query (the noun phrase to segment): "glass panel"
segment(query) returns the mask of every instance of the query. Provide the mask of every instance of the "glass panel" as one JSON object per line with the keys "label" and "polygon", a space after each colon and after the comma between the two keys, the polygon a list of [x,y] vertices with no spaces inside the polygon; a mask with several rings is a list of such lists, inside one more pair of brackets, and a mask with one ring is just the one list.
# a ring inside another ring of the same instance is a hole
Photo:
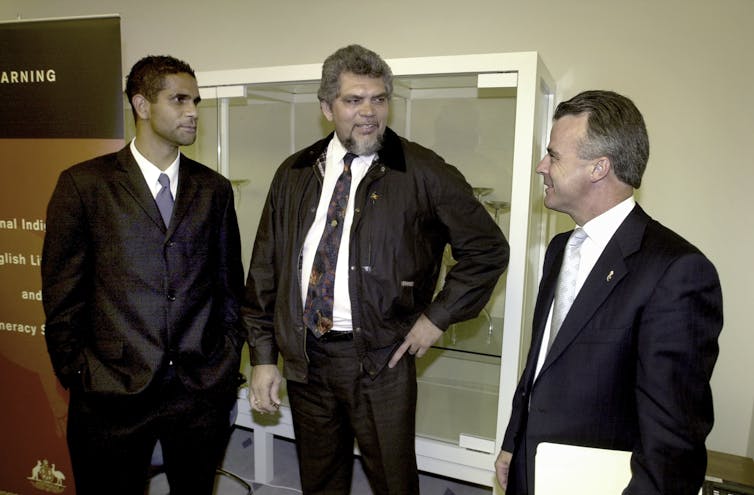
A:
{"label": "glass panel", "polygon": [[[452,78],[414,78],[406,102],[408,118],[405,136],[434,150],[462,172],[505,235],[509,237],[516,96],[515,89],[476,89],[476,76],[459,76]],[[417,421],[417,435],[458,445],[462,436],[480,437],[491,441],[495,440],[504,307],[505,303],[505,275],[502,276],[488,305],[476,318],[452,325],[427,355],[417,361],[418,388]],[[440,278],[454,263],[448,248]]]}
{"label": "glass panel", "polygon": [[[475,89],[475,78],[468,81],[469,86],[438,90],[417,90],[411,102],[411,114],[410,135],[412,139],[434,150],[452,164],[458,167],[472,186],[478,199],[482,202],[508,238],[509,232],[515,114],[515,91],[508,89]],[[453,325],[436,347],[496,356],[500,356],[505,295],[505,275],[503,275],[486,309],[475,319]],[[443,275],[454,263],[448,249],[444,260]]]}

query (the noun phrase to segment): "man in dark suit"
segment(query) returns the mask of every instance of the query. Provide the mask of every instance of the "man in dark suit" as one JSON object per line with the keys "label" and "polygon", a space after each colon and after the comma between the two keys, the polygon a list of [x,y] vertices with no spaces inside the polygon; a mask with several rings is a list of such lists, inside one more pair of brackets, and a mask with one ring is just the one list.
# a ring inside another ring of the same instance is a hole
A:
{"label": "man in dark suit", "polygon": [[[513,410],[496,465],[497,478],[509,495],[534,493],[535,452],[541,441],[630,451],[632,477],[623,494],[696,494],[703,481],[706,465],[705,439],[713,426],[713,408],[709,383],[718,352],[717,339],[722,326],[722,299],[719,279],[711,262],[691,244],[647,215],[633,199],[633,190],[639,187],[650,152],[643,116],[629,99],[609,91],[587,91],[557,106],[548,151],[537,168],[546,186],[545,206],[567,214],[578,224],[574,232],[557,235],[547,249],[533,322],[533,337],[528,359],[513,400]],[[559,302],[565,299],[567,280],[576,295],[569,309]]]}
{"label": "man in dark suit", "polygon": [[126,90],[136,123],[136,138],[119,152],[95,158],[62,171],[49,204],[42,263],[44,309],[46,313],[46,340],[54,369],[62,384],[70,390],[68,438],[77,494],[143,494],[154,445],[159,439],[172,495],[212,493],[215,469],[225,447],[237,387],[241,347],[245,339],[239,323],[239,301],[243,288],[240,242],[231,184],[219,174],[179,153],[179,147],[195,142],[200,97],[194,72],[186,63],[171,57],[149,56],[136,63],[128,76]]}

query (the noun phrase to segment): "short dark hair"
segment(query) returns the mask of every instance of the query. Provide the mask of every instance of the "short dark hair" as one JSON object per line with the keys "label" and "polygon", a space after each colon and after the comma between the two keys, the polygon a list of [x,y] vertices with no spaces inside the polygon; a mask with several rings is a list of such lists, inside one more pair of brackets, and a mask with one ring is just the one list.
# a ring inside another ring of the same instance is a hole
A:
{"label": "short dark hair", "polygon": [[649,142],[645,123],[641,113],[630,99],[615,92],[602,90],[589,90],[581,93],[566,101],[562,102],[557,106],[554,116],[554,121],[566,115],[577,115],[585,113],[588,115],[586,139],[579,145],[579,156],[584,159],[592,159],[603,155],[610,158],[616,176],[623,182],[639,189],[649,156]]}
{"label": "short dark hair", "polygon": [[359,45],[354,44],[339,49],[327,58],[323,63],[321,80],[318,95],[319,100],[331,104],[339,94],[340,87],[339,78],[342,73],[349,72],[357,75],[383,79],[388,98],[392,97],[393,85],[393,76],[390,67],[378,54]]}
{"label": "short dark hair", "polygon": [[143,95],[148,101],[154,102],[158,94],[165,86],[165,76],[173,74],[186,73],[196,78],[194,71],[187,63],[183,61],[170,56],[154,56],[150,55],[143,58],[135,63],[127,77],[125,92],[136,118],[135,108],[133,109],[132,99],[134,95],[139,94]]}

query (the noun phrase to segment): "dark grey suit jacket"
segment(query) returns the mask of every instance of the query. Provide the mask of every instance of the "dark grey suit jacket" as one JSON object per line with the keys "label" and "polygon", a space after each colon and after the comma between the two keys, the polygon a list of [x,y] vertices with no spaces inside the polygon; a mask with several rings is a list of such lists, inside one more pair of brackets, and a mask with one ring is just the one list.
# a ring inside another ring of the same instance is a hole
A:
{"label": "dark grey suit jacket", "polygon": [[547,249],[533,323],[533,335],[527,363],[513,401],[513,410],[502,448],[514,453],[508,494],[533,493],[534,457],[539,442],[551,442],[632,451],[632,477],[625,494],[696,494],[702,484],[706,465],[705,439],[713,424],[713,408],[709,382],[718,353],[717,338],[722,326],[722,295],[715,267],[692,245],[651,218],[637,205],[613,236],[585,282],[563,324],[536,380],[534,376],[543,333],[553,298],[568,233],[557,235]]}
{"label": "dark grey suit jacket", "polygon": [[109,395],[135,394],[145,389],[172,361],[182,382],[191,390],[225,393],[235,388],[240,359],[240,349],[244,341],[239,322],[239,301],[243,288],[240,239],[230,182],[215,172],[181,154],[178,187],[172,221],[167,230],[152,195],[127,145],[121,151],[92,159],[62,171],[49,204],[42,260],[43,299],[46,316],[45,336],[54,369],[64,386],[82,387],[85,391]]}

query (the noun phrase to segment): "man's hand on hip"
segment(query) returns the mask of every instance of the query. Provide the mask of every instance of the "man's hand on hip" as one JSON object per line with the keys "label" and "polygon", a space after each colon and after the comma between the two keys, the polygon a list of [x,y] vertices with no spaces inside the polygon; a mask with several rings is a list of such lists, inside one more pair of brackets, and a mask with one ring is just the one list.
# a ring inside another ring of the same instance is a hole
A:
{"label": "man's hand on hip", "polygon": [[423,356],[427,351],[442,335],[443,331],[432,323],[423,313],[406,336],[403,342],[396,351],[388,364],[390,368],[394,367],[406,352],[419,358]]}

